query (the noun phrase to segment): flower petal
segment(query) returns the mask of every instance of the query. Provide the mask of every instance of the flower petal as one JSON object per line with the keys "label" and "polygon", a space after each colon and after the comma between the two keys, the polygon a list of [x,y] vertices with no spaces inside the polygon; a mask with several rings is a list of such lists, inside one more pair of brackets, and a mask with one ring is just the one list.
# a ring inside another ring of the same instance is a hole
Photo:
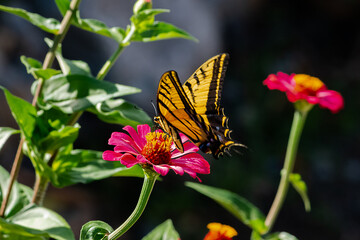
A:
{"label": "flower petal", "polygon": [[188,173],[191,177],[196,178],[200,181],[202,180],[196,176],[197,173],[204,174],[209,174],[210,172],[210,166],[209,164],[200,154],[196,153],[192,153],[179,157],[181,158],[171,159],[170,163],[172,166],[176,166],[181,167],[184,171],[184,172]]}
{"label": "flower petal", "polygon": [[183,142],[184,151],[182,154],[176,147],[172,152],[172,158],[176,158],[190,153],[194,153],[198,151],[199,151],[199,149],[196,145],[189,141],[184,143]]}
{"label": "flower petal", "polygon": [[124,146],[129,146],[131,147],[138,152],[142,151],[141,150],[135,143],[132,138],[128,135],[124,133],[118,132],[113,132],[111,135],[110,140],[109,138],[108,143],[109,145]]}
{"label": "flower petal", "polygon": [[141,139],[145,139],[145,145],[146,143],[146,137],[145,137],[147,133],[151,132],[151,128],[150,126],[146,124],[141,124],[143,125],[138,125],[137,127],[137,131]]}
{"label": "flower petal", "polygon": [[169,168],[165,166],[159,165],[153,165],[153,167],[155,171],[163,176],[164,176],[169,172]]}
{"label": "flower petal", "polygon": [[169,166],[175,173],[181,175],[181,177],[184,173],[184,169],[182,167],[178,166]]}
{"label": "flower petal", "polygon": [[331,90],[323,90],[317,92],[317,96],[319,99],[319,105],[324,108],[327,108],[333,112],[331,113],[336,113],[344,107],[344,102],[343,98],[339,92]]}
{"label": "flower petal", "polygon": [[119,161],[121,157],[124,154],[114,152],[114,151],[113,151],[108,150],[104,151],[102,156],[104,160],[111,161]]}
{"label": "flower petal", "polygon": [[146,139],[145,138],[141,138],[137,132],[136,132],[134,128],[128,125],[128,126],[123,127],[124,130],[128,132],[131,137],[134,141],[136,145],[137,145],[139,149],[143,149],[143,147],[144,147],[146,143]]}
{"label": "flower petal", "polygon": [[137,151],[131,146],[127,144],[121,144],[123,145],[118,145],[114,147],[114,151],[120,153],[128,153],[136,155],[140,153]]}
{"label": "flower petal", "polygon": [[128,169],[129,168],[139,163],[139,162],[136,157],[131,154],[127,153],[123,155],[120,159],[121,164],[125,165]]}
{"label": "flower petal", "polygon": [[268,86],[269,89],[272,90],[276,89],[284,92],[291,91],[294,89],[295,82],[293,78],[296,75],[294,74],[289,75],[287,74],[282,72],[278,72],[275,76],[275,74],[270,74],[263,82],[264,85]]}
{"label": "flower petal", "polygon": [[152,163],[148,160],[142,155],[138,154],[140,155],[137,155],[137,159],[138,163],[147,164],[152,164],[150,165],[154,164]]}

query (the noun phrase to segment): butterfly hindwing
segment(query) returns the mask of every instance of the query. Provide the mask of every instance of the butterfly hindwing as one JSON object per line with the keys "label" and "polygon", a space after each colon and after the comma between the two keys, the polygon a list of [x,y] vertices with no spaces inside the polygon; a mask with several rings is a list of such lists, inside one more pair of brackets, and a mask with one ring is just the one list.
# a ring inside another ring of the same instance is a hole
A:
{"label": "butterfly hindwing", "polygon": [[228,54],[222,54],[213,57],[208,60],[197,69],[192,75],[184,84],[183,86],[185,93],[189,98],[197,112],[200,115],[208,113],[219,113],[222,88],[229,57]]}

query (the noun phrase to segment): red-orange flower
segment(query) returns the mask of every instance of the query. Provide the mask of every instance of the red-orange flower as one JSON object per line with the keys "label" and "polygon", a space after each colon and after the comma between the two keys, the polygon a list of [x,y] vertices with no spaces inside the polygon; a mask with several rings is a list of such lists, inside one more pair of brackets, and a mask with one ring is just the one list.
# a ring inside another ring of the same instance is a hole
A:
{"label": "red-orange flower", "polygon": [[295,102],[299,100],[305,100],[311,104],[319,104],[320,107],[327,108],[334,113],[335,113],[342,109],[344,105],[343,98],[339,92],[327,89],[324,83],[318,78],[314,77],[304,74],[294,74],[289,75],[283,72],[279,72],[276,74],[271,74],[264,80],[263,84],[268,86],[268,88],[272,90],[274,89],[282,91],[286,93],[287,97],[290,102]]}
{"label": "red-orange flower", "polygon": [[151,133],[151,128],[147,125],[137,125],[137,131],[130,126],[122,128],[130,134],[120,133],[122,132],[113,132],[109,141],[110,146],[115,144],[114,151],[107,150],[103,154],[103,159],[110,161],[119,161],[124,165],[129,168],[137,164],[144,166],[150,166],[158,173],[164,176],[172,169],[177,174],[182,175],[187,172],[191,177],[196,178],[201,181],[199,177],[197,177],[197,173],[204,174],[210,174],[210,165],[200,154],[196,153],[200,149],[189,140],[185,135],[181,134],[180,135],[184,148],[184,152],[182,153],[176,148],[170,137],[169,137],[160,130]]}
{"label": "red-orange flower", "polygon": [[237,234],[236,230],[230,226],[221,224],[219,223],[210,223],[206,226],[209,230],[208,234],[205,236],[204,240],[232,240],[234,236],[238,235]]}

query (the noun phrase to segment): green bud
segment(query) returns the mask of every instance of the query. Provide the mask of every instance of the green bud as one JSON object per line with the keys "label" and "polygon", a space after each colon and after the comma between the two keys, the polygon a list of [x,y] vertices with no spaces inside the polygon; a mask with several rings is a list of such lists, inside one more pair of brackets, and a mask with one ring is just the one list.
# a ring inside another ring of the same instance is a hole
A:
{"label": "green bud", "polygon": [[139,0],[134,4],[133,11],[135,15],[142,11],[147,9],[151,9],[152,7],[152,1],[150,0]]}

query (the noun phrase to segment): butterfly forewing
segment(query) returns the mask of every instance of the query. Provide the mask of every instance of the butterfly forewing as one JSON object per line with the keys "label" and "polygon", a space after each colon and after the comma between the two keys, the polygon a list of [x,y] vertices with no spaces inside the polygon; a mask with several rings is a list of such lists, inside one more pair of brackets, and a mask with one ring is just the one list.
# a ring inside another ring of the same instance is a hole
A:
{"label": "butterfly forewing", "polygon": [[160,80],[158,91],[157,100],[159,113],[165,127],[164,131],[165,131],[172,136],[175,143],[177,146],[181,143],[180,139],[178,140],[176,136],[172,133],[175,129],[180,131],[189,137],[195,144],[204,141],[206,138],[206,134],[199,125],[198,120],[196,116],[196,112],[192,104],[189,100],[182,87],[175,71],[171,71],[164,73]]}

